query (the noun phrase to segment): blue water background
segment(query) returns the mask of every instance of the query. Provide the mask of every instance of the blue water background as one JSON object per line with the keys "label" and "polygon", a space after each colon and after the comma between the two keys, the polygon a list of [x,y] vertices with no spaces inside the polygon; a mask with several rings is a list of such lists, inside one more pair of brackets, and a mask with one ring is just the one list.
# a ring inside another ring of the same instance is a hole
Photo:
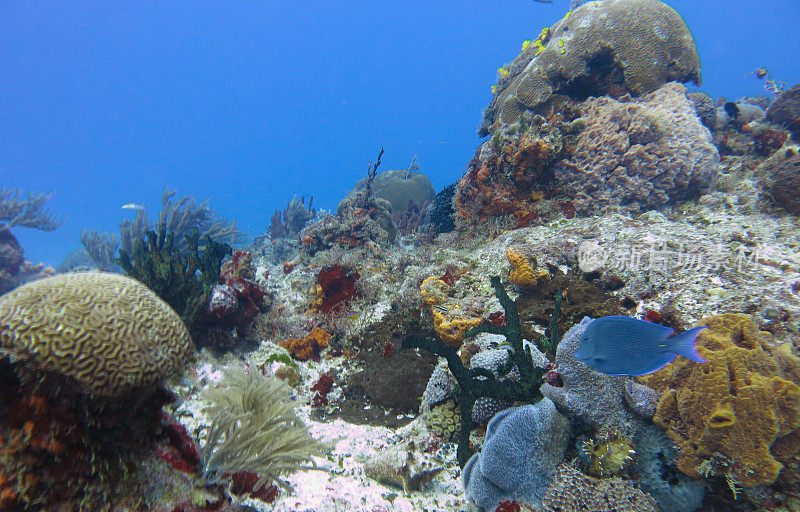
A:
{"label": "blue water background", "polygon": [[[67,217],[66,223],[52,234],[22,228],[14,230],[31,261],[56,265],[68,251],[78,248],[82,228],[118,232],[118,221],[132,214],[119,208],[125,202],[144,203],[155,217],[164,186],[205,200],[251,236],[266,231],[272,211],[283,208],[293,194],[314,196],[314,205],[331,210],[365,172],[381,146],[386,148],[381,169],[406,168],[415,154],[437,190],[458,179],[479,143],[475,130],[490,98],[497,68],[517,56],[522,42],[565,15],[568,0],[545,4],[527,0],[443,1],[390,0],[185,2],[49,1],[3,2],[0,8],[0,185],[57,193],[49,204],[52,210]],[[762,82],[746,75],[760,65],[791,85],[800,81],[800,3],[796,0],[764,1],[725,1],[676,0],[669,3],[681,13],[694,34],[703,63],[703,91],[730,99],[764,93]]]}

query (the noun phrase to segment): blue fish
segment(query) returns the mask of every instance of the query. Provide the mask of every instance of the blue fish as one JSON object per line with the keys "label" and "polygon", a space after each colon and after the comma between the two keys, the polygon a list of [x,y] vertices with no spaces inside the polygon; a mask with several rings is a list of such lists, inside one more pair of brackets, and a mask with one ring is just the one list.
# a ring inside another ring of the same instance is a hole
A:
{"label": "blue fish", "polygon": [[645,375],[663,368],[680,355],[697,362],[708,362],[696,352],[695,344],[698,333],[707,327],[697,327],[674,336],[674,330],[668,327],[630,317],[613,315],[592,320],[585,329],[575,356],[596,370],[609,375]]}

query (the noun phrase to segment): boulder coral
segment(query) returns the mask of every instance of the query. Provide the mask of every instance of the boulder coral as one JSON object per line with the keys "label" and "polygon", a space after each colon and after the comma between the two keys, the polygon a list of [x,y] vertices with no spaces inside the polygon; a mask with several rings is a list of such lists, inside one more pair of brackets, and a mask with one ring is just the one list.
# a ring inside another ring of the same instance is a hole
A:
{"label": "boulder coral", "polygon": [[642,378],[645,383],[662,393],[653,421],[665,430],[680,449],[677,468],[692,477],[716,475],[723,476],[733,484],[746,487],[772,484],[780,474],[785,462],[792,458],[799,449],[800,405],[800,359],[791,354],[789,345],[774,347],[769,342],[769,333],[760,331],[750,316],[741,314],[722,314],[706,318],[695,324],[709,327],[698,336],[698,351],[709,363],[700,364],[682,358],[658,372]]}
{"label": "boulder coral", "polygon": [[92,394],[103,396],[120,396],[134,389],[159,386],[167,376],[180,373],[194,349],[189,333],[177,313],[153,292],[134,279],[116,274],[96,272],[80,272],[54,276],[29,283],[18,288],[0,298],[0,356],[4,353],[36,370],[54,372],[76,381]]}
{"label": "boulder coral", "polygon": [[692,36],[684,21],[674,9],[657,0],[606,0],[601,2],[590,2],[570,12],[550,28],[543,31],[533,44],[524,44],[521,54],[500,72],[500,81],[493,89],[495,96],[485,112],[479,135],[485,136],[502,124],[514,123],[525,110],[536,109],[555,95],[565,95],[583,99],[591,95],[611,94],[618,96],[627,93],[637,96],[648,93],[671,81],[701,83],[700,62]]}
{"label": "boulder coral", "polygon": [[637,100],[627,96],[617,100],[608,97],[592,98],[582,104],[582,115],[587,121],[586,129],[579,135],[576,149],[569,159],[559,162],[555,169],[555,177],[563,186],[578,213],[588,215],[610,205],[634,211],[657,208],[672,202],[695,197],[706,191],[714,184],[719,166],[719,155],[712,141],[710,131],[699,121],[693,104],[686,96],[686,87],[672,82]]}

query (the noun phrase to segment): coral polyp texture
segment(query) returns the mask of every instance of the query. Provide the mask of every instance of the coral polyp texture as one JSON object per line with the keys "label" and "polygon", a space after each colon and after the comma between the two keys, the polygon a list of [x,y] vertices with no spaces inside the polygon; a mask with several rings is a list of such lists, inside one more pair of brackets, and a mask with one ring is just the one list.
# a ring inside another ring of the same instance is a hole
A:
{"label": "coral polyp texture", "polygon": [[618,100],[606,97],[591,98],[582,104],[582,115],[587,121],[586,129],[579,135],[575,153],[555,166],[555,177],[571,197],[576,211],[582,214],[592,214],[603,208],[617,206],[634,211],[656,208],[676,201],[695,197],[708,190],[714,184],[719,166],[719,155],[708,130],[700,121],[691,102],[686,96],[686,87],[673,82],[639,99],[625,97]]}
{"label": "coral polyp texture", "polygon": [[536,109],[555,95],[565,95],[583,99],[591,95],[613,94],[617,96],[626,93],[637,95],[646,94],[671,81],[701,83],[700,62],[692,36],[680,15],[672,8],[657,0],[607,0],[600,2],[590,2],[569,13],[549,29],[545,29],[533,44],[526,45],[520,55],[500,72],[500,82],[493,89],[495,95],[485,114],[479,133],[483,137],[502,123],[514,123],[526,109]]}
{"label": "coral polyp texture", "polygon": [[[681,358],[664,369],[644,378],[647,384],[662,393],[653,421],[663,428],[680,448],[677,467],[691,477],[719,475],[736,485],[746,487],[772,484],[780,475],[785,463],[795,457],[800,447],[800,386],[800,358],[791,354],[789,345],[772,346],[768,332],[760,331],[749,315],[723,314],[705,318],[696,324],[709,327],[698,336],[698,351],[709,363],[700,364]],[[784,479],[794,479],[788,473]]]}
{"label": "coral polyp texture", "polygon": [[180,317],[154,293],[137,281],[121,275],[97,272],[82,272],[54,276],[29,283],[18,288],[0,298],[0,354],[6,353],[36,370],[53,371],[76,380],[92,394],[103,396],[119,396],[133,389],[159,385],[169,375],[180,372],[193,350],[192,340]]}

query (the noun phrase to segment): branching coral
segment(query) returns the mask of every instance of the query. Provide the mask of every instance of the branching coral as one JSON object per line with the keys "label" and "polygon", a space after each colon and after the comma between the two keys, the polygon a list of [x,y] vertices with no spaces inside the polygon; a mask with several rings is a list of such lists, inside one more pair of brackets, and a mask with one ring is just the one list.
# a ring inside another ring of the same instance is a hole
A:
{"label": "branching coral", "polygon": [[245,374],[241,367],[227,369],[224,388],[211,388],[204,392],[203,398],[211,404],[206,410],[212,419],[201,451],[202,479],[207,485],[223,483],[228,475],[244,471],[255,473],[261,477],[254,489],[258,489],[269,483],[287,487],[280,477],[288,473],[313,466],[313,456],[322,454],[324,446],[309,435],[306,427],[295,413],[288,386],[275,376],[266,377],[255,371]]}
{"label": "branching coral", "polygon": [[120,241],[122,250],[129,254],[133,252],[136,241],[145,239],[148,231],[156,231],[159,226],[165,226],[167,231],[173,234],[175,249],[181,253],[190,252],[191,248],[185,237],[197,231],[201,236],[220,244],[227,244],[231,245],[242,241],[243,235],[236,227],[235,223],[219,218],[208,206],[210,199],[198,204],[192,196],[184,196],[176,201],[172,200],[176,192],[165,189],[162,195],[162,208],[160,212],[158,221],[152,226],[144,210],[139,210],[134,220],[125,220],[120,225],[121,236]]}
{"label": "branching coral", "polygon": [[183,254],[176,246],[175,238],[176,234],[168,229],[165,224],[159,224],[157,232],[147,231],[144,240],[136,239],[131,250],[121,249],[117,262],[127,274],[145,284],[177,311],[194,335],[199,333],[201,317],[204,313],[212,287],[218,280],[223,258],[231,251],[229,246],[206,239],[202,253],[199,248],[200,236],[198,231],[186,236],[187,251]]}
{"label": "branching coral", "polygon": [[515,306],[503,287],[499,277],[491,277],[491,283],[506,315],[506,326],[498,326],[488,323],[481,324],[469,330],[465,336],[469,337],[482,333],[500,334],[504,336],[511,347],[510,359],[511,363],[500,372],[503,376],[515,368],[521,377],[517,380],[499,381],[491,370],[480,368],[469,369],[465,367],[456,349],[441,341],[417,336],[408,336],[403,339],[402,349],[422,348],[445,359],[452,374],[459,384],[457,396],[460,410],[461,422],[458,450],[458,460],[463,467],[471,455],[469,444],[469,434],[473,426],[471,419],[473,406],[478,398],[485,397],[512,402],[519,401],[529,403],[538,402],[542,397],[539,388],[542,382],[542,368],[534,368],[530,347],[524,347],[519,317]]}
{"label": "branching coral", "polygon": [[44,231],[53,231],[63,224],[64,220],[56,217],[47,210],[45,204],[54,194],[37,194],[29,192],[26,198],[22,199],[22,192],[18,189],[2,187],[0,191],[0,231],[16,226],[37,229]]}

